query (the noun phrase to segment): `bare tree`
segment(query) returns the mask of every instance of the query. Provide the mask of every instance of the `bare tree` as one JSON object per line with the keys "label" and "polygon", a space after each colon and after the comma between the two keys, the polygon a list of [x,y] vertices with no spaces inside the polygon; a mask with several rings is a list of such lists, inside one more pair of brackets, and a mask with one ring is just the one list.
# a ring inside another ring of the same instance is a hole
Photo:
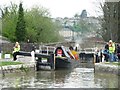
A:
{"label": "bare tree", "polygon": [[119,31],[119,27],[118,29],[119,25],[118,22],[119,24],[119,18],[118,20],[119,16],[118,13],[119,15],[119,6],[118,8],[119,4],[118,2],[104,2],[103,4],[101,3],[99,4],[101,9],[103,12],[103,18],[101,18],[102,23],[101,21],[102,28],[100,32],[101,34],[101,35],[105,41],[109,41],[107,40],[111,39],[116,42],[119,42],[119,33],[118,35]]}

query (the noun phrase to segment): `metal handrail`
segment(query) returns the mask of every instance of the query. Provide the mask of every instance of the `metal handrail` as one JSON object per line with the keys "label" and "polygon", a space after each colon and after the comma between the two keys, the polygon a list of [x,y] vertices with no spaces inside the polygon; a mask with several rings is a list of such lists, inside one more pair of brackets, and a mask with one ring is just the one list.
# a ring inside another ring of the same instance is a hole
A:
{"label": "metal handrail", "polygon": [[54,53],[56,48],[52,46],[47,46],[43,45],[41,46],[40,44],[39,49],[39,53],[42,53],[43,55],[43,53],[48,55],[50,51],[51,52]]}

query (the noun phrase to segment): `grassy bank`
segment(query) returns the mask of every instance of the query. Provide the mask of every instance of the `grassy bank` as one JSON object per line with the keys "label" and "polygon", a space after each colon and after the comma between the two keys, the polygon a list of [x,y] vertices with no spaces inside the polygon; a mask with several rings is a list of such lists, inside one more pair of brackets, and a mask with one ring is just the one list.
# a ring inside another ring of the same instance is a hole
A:
{"label": "grassy bank", "polygon": [[0,61],[0,66],[2,66],[13,65],[24,64],[20,62],[8,61],[2,61],[1,63]]}
{"label": "grassy bank", "polygon": [[120,66],[120,62],[105,62],[105,64],[117,65]]}

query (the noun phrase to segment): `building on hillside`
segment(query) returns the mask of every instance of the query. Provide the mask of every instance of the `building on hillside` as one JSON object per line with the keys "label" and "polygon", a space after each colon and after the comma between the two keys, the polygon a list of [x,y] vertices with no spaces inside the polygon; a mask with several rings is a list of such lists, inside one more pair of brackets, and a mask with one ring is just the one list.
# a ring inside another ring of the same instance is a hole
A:
{"label": "building on hillside", "polygon": [[72,41],[77,34],[77,33],[72,31],[71,29],[67,28],[63,28],[63,29],[59,31],[59,34],[64,37],[65,40],[68,41]]}
{"label": "building on hillside", "polygon": [[[88,33],[84,33],[86,34],[82,36],[87,37],[91,37],[95,36],[93,37],[100,36],[97,32],[99,32],[101,28],[101,26],[100,21],[98,17],[88,17],[87,15],[87,11],[85,10],[84,9],[80,15],[76,14],[75,16],[70,18],[66,17],[65,18],[57,17],[59,18],[54,18],[54,21],[60,22],[58,23],[61,24],[62,29],[58,32],[66,39],[67,38],[69,38],[69,40],[72,40],[76,38],[77,40],[78,36],[79,38],[81,34],[83,34],[82,30],[83,32],[84,30],[82,29],[87,29],[85,28],[80,28],[76,29],[78,32],[75,31],[75,28],[72,28],[76,25],[80,25],[81,26],[80,24],[82,23],[83,24],[84,23],[88,25],[89,27],[88,26],[89,32]],[[81,30],[78,30],[79,29]]]}

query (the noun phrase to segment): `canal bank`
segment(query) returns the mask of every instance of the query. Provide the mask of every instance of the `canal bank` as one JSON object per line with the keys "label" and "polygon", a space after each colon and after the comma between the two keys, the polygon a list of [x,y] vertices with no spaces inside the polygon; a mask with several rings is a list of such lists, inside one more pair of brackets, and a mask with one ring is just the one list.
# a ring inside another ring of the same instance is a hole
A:
{"label": "canal bank", "polygon": [[[22,62],[23,64],[14,65],[0,66],[0,74],[2,74],[2,72],[7,73],[9,73],[21,71],[28,69],[31,70],[29,69],[36,70],[36,63],[35,62],[31,62],[30,57],[25,57],[23,58],[22,58],[15,62]],[[120,66],[119,66],[116,64],[109,63],[103,62],[99,63],[95,63],[94,69],[95,71],[93,72],[98,73],[96,72],[101,73],[108,73],[115,74],[120,76]]]}
{"label": "canal bank", "polygon": [[116,64],[119,62],[113,63],[111,63],[107,62],[109,63],[103,62],[99,63],[95,63],[95,72],[99,72],[108,73],[119,75],[120,75],[120,66]]}
{"label": "canal bank", "polygon": [[35,64],[31,63],[32,64],[25,64],[13,65],[1,66],[0,69],[1,74],[2,74],[5,73],[3,74],[8,73],[17,72],[22,71],[26,71],[32,69],[36,70],[35,69]]}
{"label": "canal bank", "polygon": [[[0,68],[0,74],[4,74],[8,73],[17,72],[23,71],[32,70],[30,69],[35,70],[36,68],[36,62],[32,62],[31,57],[21,57],[16,61],[12,61],[12,59],[4,59],[0,60],[0,64],[3,64],[2,63],[2,62],[6,62],[7,63],[8,62],[9,63],[10,61],[11,65],[7,65],[3,66],[1,65]],[[22,64],[18,64],[14,65],[14,63],[20,63]]]}

